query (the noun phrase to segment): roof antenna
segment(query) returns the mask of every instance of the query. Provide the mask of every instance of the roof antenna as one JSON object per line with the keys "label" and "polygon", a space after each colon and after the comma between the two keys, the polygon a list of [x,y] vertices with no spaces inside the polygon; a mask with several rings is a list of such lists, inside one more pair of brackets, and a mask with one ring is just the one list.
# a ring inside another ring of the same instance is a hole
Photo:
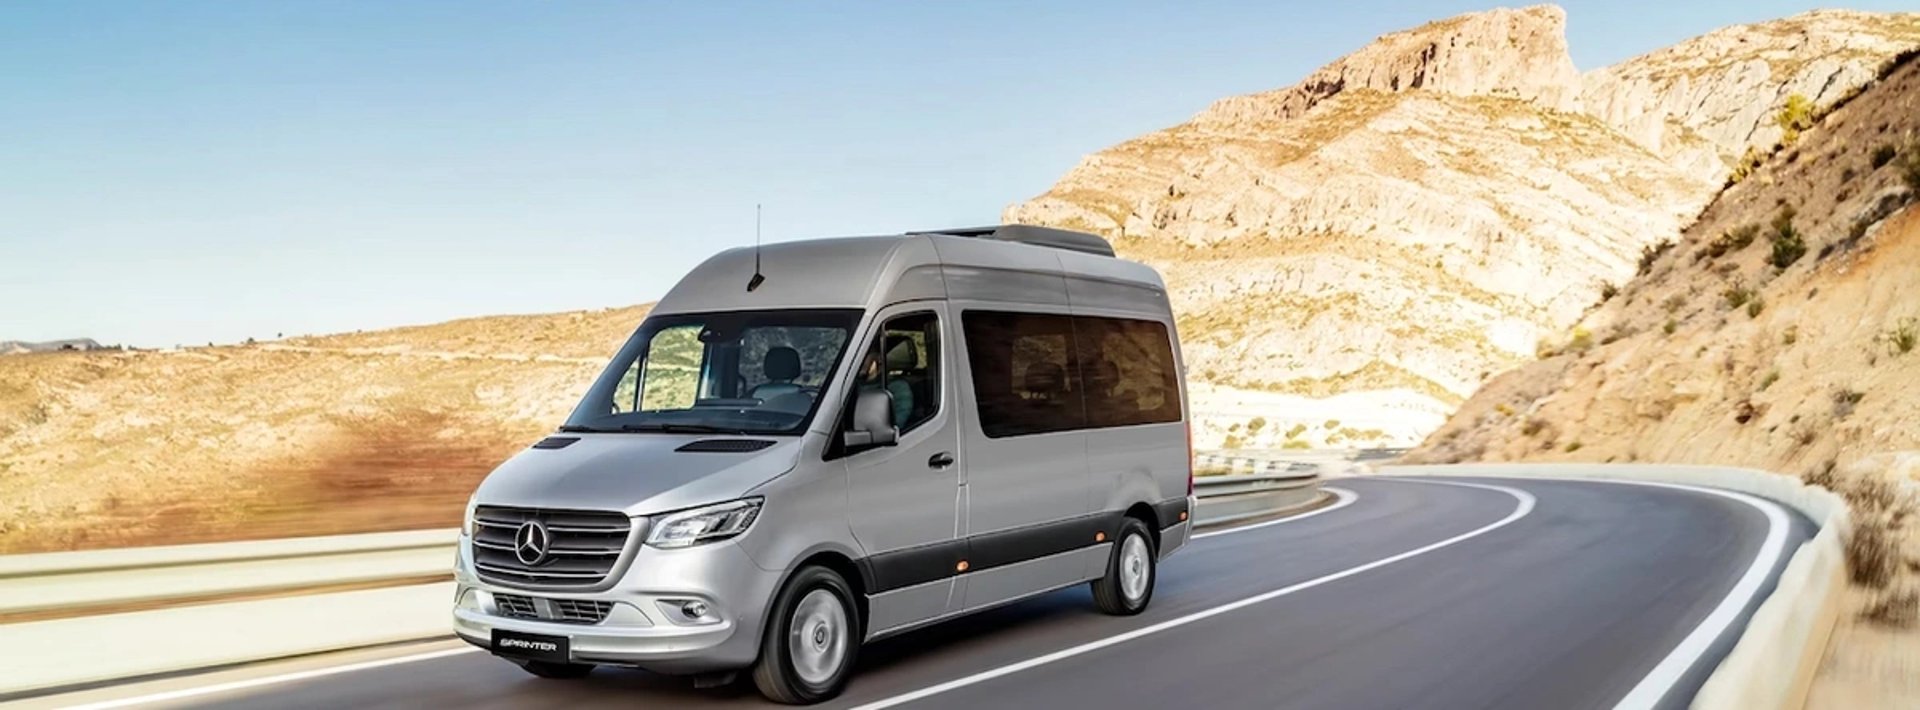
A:
{"label": "roof antenna", "polygon": [[757,289],[765,280],[760,270],[761,264],[760,254],[761,238],[761,205],[757,203],[756,208],[754,266],[754,272],[747,285],[747,291],[751,292]]}

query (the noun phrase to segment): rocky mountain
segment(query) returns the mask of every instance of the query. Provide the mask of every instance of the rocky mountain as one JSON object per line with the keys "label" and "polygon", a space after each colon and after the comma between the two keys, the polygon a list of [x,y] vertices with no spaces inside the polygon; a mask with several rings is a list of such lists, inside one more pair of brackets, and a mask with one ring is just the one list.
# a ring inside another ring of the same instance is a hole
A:
{"label": "rocky mountain", "polygon": [[1413,461],[1640,461],[1744,466],[1802,477],[1846,495],[1854,513],[1846,549],[1853,588],[1807,704],[1809,708],[1914,707],[1920,665],[1920,447],[1920,398],[1912,394],[1920,375],[1920,169],[1920,52],[1910,51],[1867,88],[1808,125],[1793,143],[1763,158],[1752,173],[1722,193],[1680,237],[1649,249],[1638,276],[1551,344],[1547,357],[1493,378],[1445,425],[1406,457]]}
{"label": "rocky mountain", "polygon": [[1889,57],[1920,43],[1920,14],[1883,14],[1844,10],[1818,10],[1771,22],[1732,26],[1584,75],[1579,104],[1659,155],[1702,176],[1716,180],[1749,149],[1769,148],[1781,139],[1785,130],[1774,119],[1792,96],[1799,96],[1816,106],[1832,105],[1863,85]]}
{"label": "rocky mountain", "polygon": [[[1089,155],[1046,193],[1006,209],[1005,220],[1089,230],[1111,237],[1122,254],[1157,266],[1170,282],[1196,390],[1201,445],[1411,444],[1433,429],[1489,375],[1533,358],[1540,337],[1561,332],[1613,285],[1630,277],[1642,247],[1675,236],[1707,204],[1750,145],[1770,145],[1781,133],[1761,126],[1790,96],[1841,97],[1872,75],[1872,63],[1920,40],[1920,15],[1820,12],[1720,32],[1581,76],[1567,55],[1564,12],[1550,5],[1470,14],[1387,35],[1285,89],[1220,100],[1189,121]],[[1336,436],[1319,422],[1326,407],[1338,405],[1348,416],[1370,436]],[[1247,405],[1287,397],[1278,411]]]}

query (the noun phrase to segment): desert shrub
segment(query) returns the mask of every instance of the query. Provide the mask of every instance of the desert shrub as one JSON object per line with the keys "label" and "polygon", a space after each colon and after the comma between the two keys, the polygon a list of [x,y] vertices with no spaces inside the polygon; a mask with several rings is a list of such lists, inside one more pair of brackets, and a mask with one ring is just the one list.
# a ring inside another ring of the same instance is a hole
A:
{"label": "desert shrub", "polygon": [[1843,387],[1835,389],[1832,394],[1833,415],[1836,420],[1844,420],[1853,413],[1858,403],[1863,400],[1865,393]]}
{"label": "desert shrub", "polygon": [[1746,303],[1746,311],[1750,318],[1756,318],[1764,310],[1765,302],[1763,298],[1756,296]]}
{"label": "desert shrub", "polygon": [[1568,351],[1584,351],[1592,347],[1593,343],[1592,333],[1587,329],[1583,327],[1576,327],[1573,331],[1567,347]]}
{"label": "desert shrub", "polygon": [[1528,419],[1522,426],[1521,433],[1525,436],[1534,436],[1538,434],[1546,428],[1547,422],[1543,419],[1537,417]]}
{"label": "desert shrub", "polygon": [[1874,148],[1870,156],[1870,164],[1873,169],[1877,169],[1889,163],[1897,155],[1897,151],[1893,145],[1883,143]]}
{"label": "desert shrub", "polygon": [[1678,321],[1675,319],[1669,318],[1662,327],[1662,332],[1667,335],[1671,335],[1676,332],[1678,325]]}
{"label": "desert shrub", "polygon": [[1778,369],[1773,369],[1764,375],[1758,385],[1758,391],[1765,391],[1780,379],[1780,373]]}
{"label": "desert shrub", "polygon": [[1883,526],[1869,525],[1858,525],[1854,531],[1846,550],[1852,581],[1862,585],[1877,588],[1885,587],[1892,581],[1898,560],[1898,544],[1890,539],[1888,532]]}
{"label": "desert shrub", "polygon": [[1566,445],[1564,449],[1565,452],[1570,453],[1580,450],[1584,445],[1578,441],[1573,441]]}
{"label": "desert shrub", "polygon": [[1669,239],[1655,244],[1644,246],[1640,255],[1637,271],[1638,275],[1642,276],[1649,275],[1660,257],[1675,247],[1673,240]]}
{"label": "desert shrub", "polygon": [[1810,421],[1798,421],[1789,431],[1789,437],[1797,445],[1803,447],[1810,445],[1817,439],[1819,430],[1815,428]]}
{"label": "desert shrub", "polygon": [[1864,618],[1879,623],[1897,627],[1907,627],[1920,618],[1920,590],[1909,583],[1897,589],[1891,589],[1874,596],[1862,612]]}
{"label": "desert shrub", "polygon": [[1263,429],[1267,424],[1267,420],[1262,416],[1255,416],[1247,422],[1247,428],[1250,433],[1256,433]]}
{"label": "desert shrub", "polygon": [[1789,206],[1781,209],[1776,215],[1772,223],[1773,231],[1771,238],[1771,253],[1769,261],[1776,268],[1785,269],[1805,255],[1807,248],[1805,241],[1793,224],[1795,210]]}
{"label": "desert shrub", "polygon": [[1729,187],[1739,184],[1752,175],[1764,162],[1767,154],[1750,145],[1730,172],[1725,185]]}
{"label": "desert shrub", "polygon": [[1775,117],[1775,122],[1783,131],[1782,142],[1788,145],[1795,143],[1802,132],[1812,127],[1817,119],[1813,102],[1803,95],[1795,93],[1789,96],[1783,106]]}
{"label": "desert shrub", "polygon": [[1747,224],[1727,230],[1707,245],[1705,252],[1709,258],[1717,258],[1729,253],[1744,249],[1753,243],[1759,234],[1760,226],[1756,224]]}
{"label": "desert shrub", "polygon": [[[1857,172],[1854,167],[1848,166],[1841,171],[1840,176],[1840,180],[1842,184],[1851,183],[1857,176]],[[1846,197],[1839,197],[1835,200],[1841,202],[1845,201]]]}
{"label": "desert shrub", "polygon": [[1613,299],[1620,293],[1620,286],[1611,282],[1602,282],[1599,289],[1602,303]]}
{"label": "desert shrub", "polygon": [[1920,192],[1920,144],[1914,144],[1907,147],[1903,154],[1900,171],[1903,182],[1913,191]]}
{"label": "desert shrub", "polygon": [[1912,352],[1920,342],[1920,322],[1913,317],[1907,317],[1901,319],[1897,324],[1882,335],[1888,346],[1890,354],[1901,355]]}
{"label": "desert shrub", "polygon": [[1757,295],[1756,290],[1748,286],[1741,280],[1736,279],[1723,290],[1722,296],[1729,308],[1737,309],[1743,307]]}
{"label": "desert shrub", "polygon": [[1682,294],[1674,294],[1663,301],[1663,306],[1667,313],[1671,314],[1676,312],[1686,304],[1686,296]]}
{"label": "desert shrub", "polygon": [[1323,424],[1323,428],[1329,430],[1337,430],[1341,425],[1341,421],[1337,419],[1328,419]]}
{"label": "desert shrub", "polygon": [[1222,445],[1222,449],[1237,449],[1242,448],[1243,443],[1239,436],[1235,434],[1229,434],[1224,439]]}
{"label": "desert shrub", "polygon": [[1782,336],[1782,344],[1789,346],[1794,345],[1797,341],[1798,330],[1797,325],[1789,325],[1784,330]]}
{"label": "desert shrub", "polygon": [[1283,449],[1302,450],[1309,449],[1311,445],[1307,442],[1302,440],[1287,440],[1282,446]]}

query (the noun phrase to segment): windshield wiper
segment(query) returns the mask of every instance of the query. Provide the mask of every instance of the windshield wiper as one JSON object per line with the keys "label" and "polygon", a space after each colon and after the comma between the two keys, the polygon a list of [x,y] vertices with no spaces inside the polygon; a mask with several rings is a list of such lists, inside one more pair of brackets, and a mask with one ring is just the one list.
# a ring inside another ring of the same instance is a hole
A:
{"label": "windshield wiper", "polygon": [[619,430],[592,427],[577,425],[562,425],[556,430],[561,433],[615,433]]}

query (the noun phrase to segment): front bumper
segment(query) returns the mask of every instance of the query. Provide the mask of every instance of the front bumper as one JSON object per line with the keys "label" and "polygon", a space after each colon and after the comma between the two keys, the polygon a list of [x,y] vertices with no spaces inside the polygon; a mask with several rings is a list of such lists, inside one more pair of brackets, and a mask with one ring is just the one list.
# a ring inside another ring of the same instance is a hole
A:
{"label": "front bumper", "polygon": [[[585,593],[521,589],[483,581],[473,571],[468,540],[463,537],[459,546],[453,629],[464,641],[489,649],[494,629],[567,637],[573,662],[637,666],[658,672],[679,674],[744,668],[757,658],[764,615],[779,584],[780,572],[759,568],[733,540],[668,551],[642,545],[618,581],[606,591]],[[510,594],[542,600],[587,600],[612,603],[612,611],[599,623],[575,623],[514,617],[502,612],[493,595]],[[686,601],[704,602],[708,610],[704,617],[690,618],[680,609]]]}

